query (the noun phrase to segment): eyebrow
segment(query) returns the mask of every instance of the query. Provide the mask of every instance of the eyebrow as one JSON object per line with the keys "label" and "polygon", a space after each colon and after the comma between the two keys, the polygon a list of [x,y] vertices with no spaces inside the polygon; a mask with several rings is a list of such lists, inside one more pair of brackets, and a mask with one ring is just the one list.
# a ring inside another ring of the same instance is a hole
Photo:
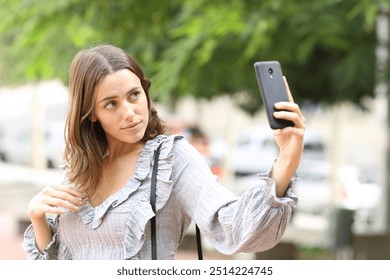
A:
{"label": "eyebrow", "polygon": [[[108,96],[99,101],[99,103],[105,102],[111,100],[115,99],[119,97],[118,95],[111,95],[113,96]],[[142,88],[137,86],[138,87],[135,87],[129,90],[126,94],[127,95],[131,94],[132,93],[140,90]]]}

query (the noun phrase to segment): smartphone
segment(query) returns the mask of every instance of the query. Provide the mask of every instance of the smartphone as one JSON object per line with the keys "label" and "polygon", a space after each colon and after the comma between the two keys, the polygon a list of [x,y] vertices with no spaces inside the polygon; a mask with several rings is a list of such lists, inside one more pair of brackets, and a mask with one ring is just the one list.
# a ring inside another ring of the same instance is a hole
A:
{"label": "smartphone", "polygon": [[274,104],[281,101],[289,101],[287,92],[280,64],[278,61],[259,61],[254,64],[256,75],[265,109],[269,124],[272,129],[279,129],[284,128],[288,126],[294,126],[294,123],[288,120],[278,119],[273,116],[273,114],[276,110]]}

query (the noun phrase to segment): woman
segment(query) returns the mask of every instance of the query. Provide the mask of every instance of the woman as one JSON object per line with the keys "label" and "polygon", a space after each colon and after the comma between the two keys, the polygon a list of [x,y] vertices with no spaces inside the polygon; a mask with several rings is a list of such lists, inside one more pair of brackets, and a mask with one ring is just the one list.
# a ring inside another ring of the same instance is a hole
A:
{"label": "woman", "polygon": [[69,81],[70,107],[66,125],[66,148],[65,153],[66,177],[62,185],[49,184],[30,201],[28,212],[32,224],[25,232],[23,247],[29,259],[151,259],[151,238],[150,221],[155,215],[151,207],[149,199],[154,152],[158,145],[162,144],[158,165],[156,206],[158,259],[174,259],[177,248],[192,220],[197,224],[203,234],[221,253],[232,254],[267,250],[279,241],[285,229],[295,203],[291,190],[294,179],[293,175],[299,163],[302,152],[304,129],[304,119],[298,106],[291,101],[275,104],[280,111],[274,117],[292,120],[296,126],[275,131],[275,139],[281,151],[269,174],[259,176],[258,184],[238,198],[218,183],[200,154],[184,139],[164,136],[164,126],[158,116],[149,95],[150,82],[132,57],[119,48],[109,45],[102,45],[78,53],[72,62]]}

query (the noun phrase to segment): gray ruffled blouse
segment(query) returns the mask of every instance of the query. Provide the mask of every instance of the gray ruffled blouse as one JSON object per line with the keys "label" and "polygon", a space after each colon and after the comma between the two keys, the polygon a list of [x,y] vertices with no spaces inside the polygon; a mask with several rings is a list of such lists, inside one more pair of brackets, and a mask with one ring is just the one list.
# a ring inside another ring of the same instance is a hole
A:
{"label": "gray ruffled blouse", "polygon": [[295,176],[292,180],[285,197],[281,198],[276,197],[274,181],[267,174],[259,175],[257,184],[249,187],[244,194],[238,197],[221,185],[213,174],[201,155],[185,139],[175,140],[173,136],[158,136],[154,139],[147,141],[139,157],[134,174],[120,190],[106,199],[102,204],[95,207],[86,202],[78,212],[67,211],[63,214],[48,219],[53,235],[51,243],[41,253],[36,245],[34,229],[31,225],[26,229],[22,246],[29,259],[94,260],[151,259],[151,242],[150,219],[155,215],[150,204],[150,189],[154,150],[163,142],[158,165],[156,195],[157,259],[174,259],[178,247],[192,221],[196,222],[202,233],[202,238],[206,238],[220,253],[232,255],[241,252],[257,252],[269,249],[279,242],[291,217],[292,208],[296,202],[296,198],[292,192]]}

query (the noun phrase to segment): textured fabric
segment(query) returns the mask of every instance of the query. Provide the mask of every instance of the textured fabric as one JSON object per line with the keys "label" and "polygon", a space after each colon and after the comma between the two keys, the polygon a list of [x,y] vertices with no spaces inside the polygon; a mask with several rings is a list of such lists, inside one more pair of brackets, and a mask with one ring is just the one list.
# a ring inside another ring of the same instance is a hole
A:
{"label": "textured fabric", "polygon": [[157,259],[174,259],[176,251],[192,220],[199,226],[203,236],[220,252],[226,254],[233,254],[241,252],[255,252],[267,250],[279,242],[291,216],[291,211],[296,202],[292,189],[295,179],[293,178],[285,197],[277,199],[274,181],[266,174],[258,175],[258,183],[254,186],[248,186],[248,190],[239,198],[220,184],[202,157],[185,139],[174,141],[173,137],[159,136],[147,142],[139,158],[133,175],[122,189],[105,200],[100,206],[92,207],[88,202],[77,212],[69,211],[52,219],[48,219],[53,235],[53,240],[42,253],[35,244],[35,234],[32,226],[28,227],[24,235],[23,248],[29,259],[151,259],[150,220],[154,215],[150,203],[150,185],[153,161],[153,153],[159,143],[163,142],[158,167],[156,198],[157,220]]}

